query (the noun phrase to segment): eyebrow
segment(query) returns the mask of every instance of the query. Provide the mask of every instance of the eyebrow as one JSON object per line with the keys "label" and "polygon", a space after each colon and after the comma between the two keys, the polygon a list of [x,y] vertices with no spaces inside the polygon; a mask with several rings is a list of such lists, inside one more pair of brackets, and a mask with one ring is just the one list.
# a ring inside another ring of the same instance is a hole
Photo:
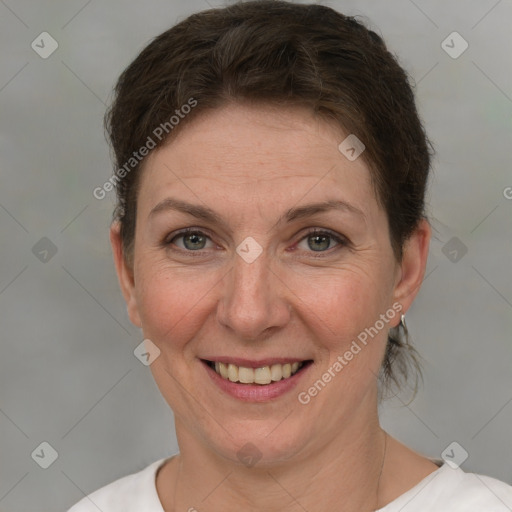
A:
{"label": "eyebrow", "polygon": [[[331,210],[336,210],[356,215],[366,222],[366,216],[362,211],[351,204],[341,200],[330,200],[323,202],[312,203],[305,205],[289,209],[277,220],[277,225],[287,222],[287,223]],[[148,216],[148,220],[160,213],[168,211],[178,211],[210,223],[215,223],[224,226],[228,225],[223,217],[209,207],[193,204],[174,198],[166,198],[157,204],[151,211]]]}

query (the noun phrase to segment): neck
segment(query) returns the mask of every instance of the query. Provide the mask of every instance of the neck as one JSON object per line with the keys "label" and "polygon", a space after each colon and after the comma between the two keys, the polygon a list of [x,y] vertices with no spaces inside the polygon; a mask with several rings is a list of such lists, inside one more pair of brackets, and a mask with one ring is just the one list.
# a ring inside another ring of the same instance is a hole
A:
{"label": "neck", "polygon": [[240,509],[288,512],[296,511],[300,507],[311,512],[339,508],[341,503],[344,512],[374,511],[385,504],[379,501],[381,476],[385,469],[386,434],[379,426],[376,410],[373,416],[352,420],[342,432],[333,433],[333,437],[311,446],[285,461],[268,462],[263,466],[246,467],[218,455],[208,446],[198,441],[180,420],[176,417],[176,431],[180,447],[180,454],[176,457],[174,470],[167,473],[166,481],[161,482],[165,489],[161,496],[166,511],[207,509],[211,512]]}

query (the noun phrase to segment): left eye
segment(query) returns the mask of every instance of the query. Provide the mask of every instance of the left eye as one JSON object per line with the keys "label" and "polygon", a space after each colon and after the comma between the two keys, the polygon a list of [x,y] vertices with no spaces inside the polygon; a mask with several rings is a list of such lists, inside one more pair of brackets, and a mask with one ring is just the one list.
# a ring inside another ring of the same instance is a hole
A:
{"label": "left eye", "polygon": [[325,250],[330,249],[331,241],[333,240],[339,245],[345,245],[346,241],[341,237],[329,231],[321,230],[313,230],[300,240],[303,241],[307,241],[308,248],[315,252],[325,252]]}
{"label": "left eye", "polygon": [[[326,252],[326,250],[331,248],[331,241],[334,240],[337,245],[347,245],[346,239],[329,231],[323,230],[312,230],[303,237],[299,242],[307,241],[307,245],[310,250],[314,252]],[[181,249],[191,253],[205,249],[206,240],[211,240],[209,236],[199,230],[189,229],[179,233],[172,238],[163,243],[167,246],[172,245],[175,240],[183,239],[183,247],[177,246]]]}

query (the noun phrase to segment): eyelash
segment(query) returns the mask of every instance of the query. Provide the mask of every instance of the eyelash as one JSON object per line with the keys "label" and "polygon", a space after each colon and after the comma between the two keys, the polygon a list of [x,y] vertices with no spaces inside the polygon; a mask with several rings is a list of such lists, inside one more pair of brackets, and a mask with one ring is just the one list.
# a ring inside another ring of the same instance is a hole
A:
{"label": "eyelash", "polygon": [[[319,255],[313,255],[313,257],[318,258],[326,257],[319,254],[326,254],[331,255],[331,249],[341,248],[349,245],[349,241],[344,237],[326,229],[313,228],[313,229],[306,233],[297,243],[299,243],[303,240],[313,235],[327,235],[339,244],[338,246],[329,249],[325,251],[318,251]],[[206,233],[196,228],[186,228],[173,234],[172,238],[167,237],[163,240],[162,245],[167,248],[172,245],[173,240],[192,233],[201,235],[211,239]],[[179,248],[171,250],[183,253],[184,252],[194,257],[199,257],[204,256],[204,250],[193,251]],[[310,252],[314,254],[314,250]]]}

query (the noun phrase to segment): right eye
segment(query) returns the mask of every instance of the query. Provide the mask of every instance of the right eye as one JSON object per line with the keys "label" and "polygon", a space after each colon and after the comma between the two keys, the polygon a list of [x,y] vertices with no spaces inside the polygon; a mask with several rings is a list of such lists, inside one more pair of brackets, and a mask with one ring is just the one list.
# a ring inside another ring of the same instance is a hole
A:
{"label": "right eye", "polygon": [[[173,234],[172,238],[167,237],[163,244],[167,247],[177,244],[172,243],[176,240],[183,239],[183,247],[178,246],[180,251],[189,252],[195,252],[202,251],[204,248],[205,242],[211,238],[200,230],[193,228],[187,228],[177,233]],[[172,251],[174,250],[171,246]]]}

